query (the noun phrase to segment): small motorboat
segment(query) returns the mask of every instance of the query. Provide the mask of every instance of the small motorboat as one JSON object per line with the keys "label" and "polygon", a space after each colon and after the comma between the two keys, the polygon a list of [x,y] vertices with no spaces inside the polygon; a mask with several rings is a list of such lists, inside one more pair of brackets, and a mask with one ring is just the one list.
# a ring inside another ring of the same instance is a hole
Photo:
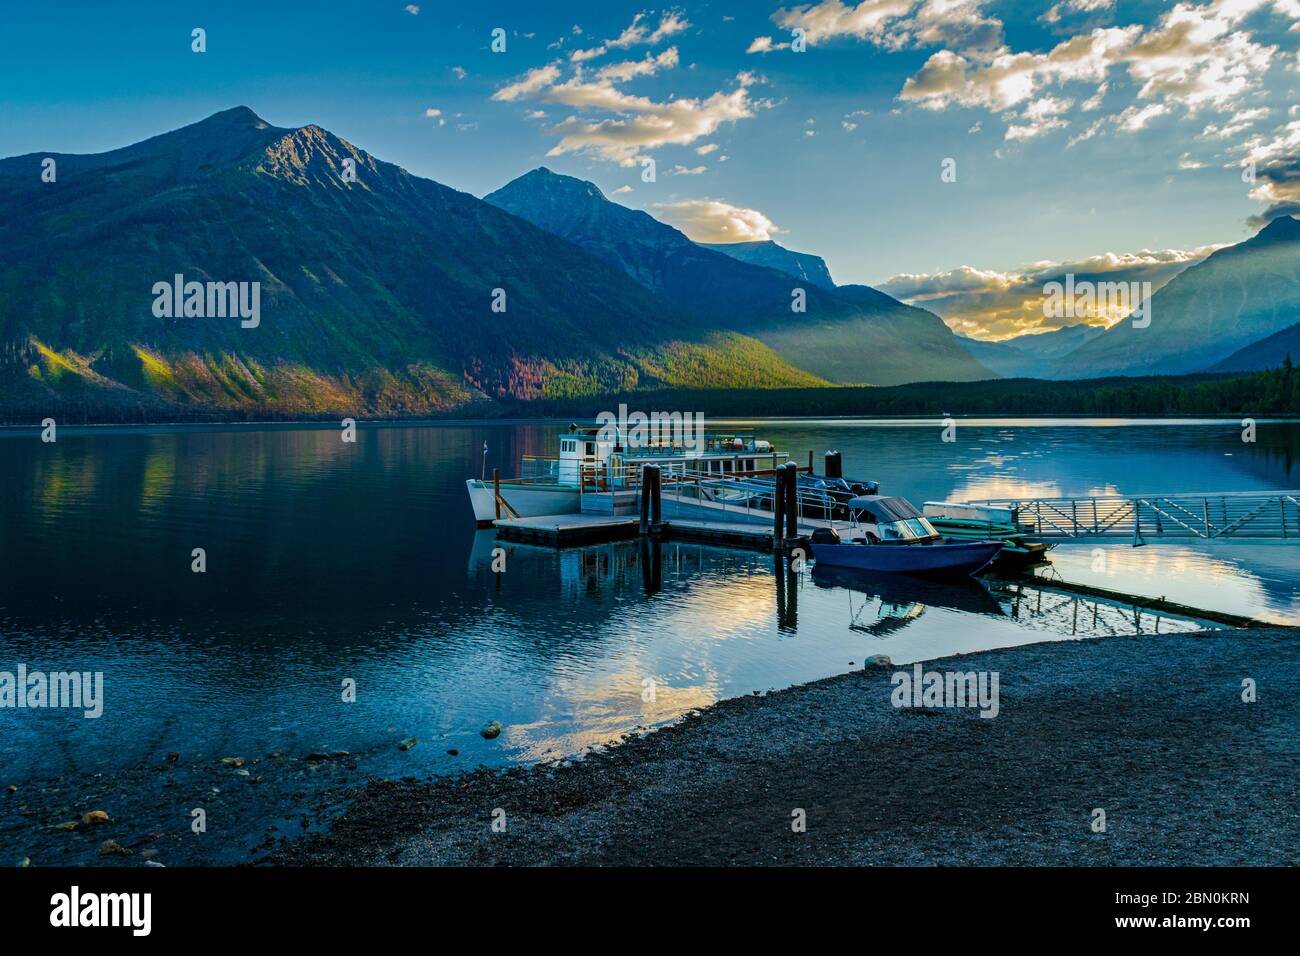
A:
{"label": "small motorboat", "polygon": [[843,536],[835,528],[818,528],[811,536],[812,555],[819,566],[823,565],[864,570],[935,576],[968,576],[987,566],[1004,546],[1002,541],[951,541],[940,535],[923,515],[905,498],[867,495],[854,498],[847,503],[851,524]]}
{"label": "small motorboat", "polygon": [[1028,536],[1020,527],[1016,510],[953,502],[926,502],[923,506],[923,515],[939,533],[951,540],[1000,540],[1004,546],[995,559],[995,565],[1013,571],[1023,571],[1032,566],[1046,564],[1051,545]]}

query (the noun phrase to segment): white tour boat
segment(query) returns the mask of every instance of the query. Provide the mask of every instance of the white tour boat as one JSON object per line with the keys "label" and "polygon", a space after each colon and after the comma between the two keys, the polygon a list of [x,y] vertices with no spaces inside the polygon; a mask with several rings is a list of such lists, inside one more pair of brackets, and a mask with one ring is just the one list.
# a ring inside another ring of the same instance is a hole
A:
{"label": "white tour boat", "polygon": [[476,522],[485,526],[495,519],[581,513],[583,495],[637,490],[643,465],[658,464],[664,480],[682,476],[723,478],[767,475],[790,459],[788,453],[777,451],[770,443],[741,432],[705,434],[702,441],[625,444],[617,429],[570,426],[559,435],[559,457],[524,456],[518,477],[492,479],[488,477],[466,480]]}

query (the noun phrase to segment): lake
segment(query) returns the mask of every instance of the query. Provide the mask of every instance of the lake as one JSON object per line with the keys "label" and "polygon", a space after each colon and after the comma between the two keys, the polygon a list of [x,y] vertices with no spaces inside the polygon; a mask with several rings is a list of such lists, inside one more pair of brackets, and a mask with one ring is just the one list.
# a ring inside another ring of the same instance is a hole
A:
{"label": "lake", "polygon": [[[865,585],[818,573],[789,574],[766,555],[691,545],[629,542],[562,551],[508,544],[505,574],[491,571],[493,533],[475,530],[463,482],[485,466],[512,475],[522,454],[556,454],[561,423],[363,425],[350,445],[333,425],[61,429],[56,444],[43,444],[36,430],[0,431],[0,669],[103,672],[103,715],[93,720],[69,710],[0,709],[0,839],[9,855],[39,864],[99,862],[100,833],[156,850],[163,863],[238,861],[269,832],[298,833],[335,787],[363,780],[573,756],[718,700],[839,674],[880,653],[901,664],[967,651],[1078,637],[1198,630],[1205,624],[1029,586]],[[750,426],[801,462],[832,447],[844,453],[845,472],[913,500],[1294,488],[1300,431],[1295,422],[1260,422],[1255,443],[1242,442],[1240,421],[962,420],[949,444],[934,421],[774,420],[709,424]],[[1283,623],[1300,623],[1300,542],[1058,545],[1052,563],[1063,578]],[[96,808],[111,813],[114,830],[69,833],[52,828]],[[505,728],[494,741],[478,734],[493,719]],[[206,572],[190,570],[196,547],[205,551]],[[207,816],[205,833],[190,826],[197,808]],[[307,762],[310,752],[341,755]]]}

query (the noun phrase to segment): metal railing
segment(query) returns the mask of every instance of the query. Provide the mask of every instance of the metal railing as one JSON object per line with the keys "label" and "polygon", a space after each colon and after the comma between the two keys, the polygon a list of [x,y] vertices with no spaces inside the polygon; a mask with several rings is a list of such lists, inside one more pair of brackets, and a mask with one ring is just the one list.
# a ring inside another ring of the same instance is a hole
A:
{"label": "metal railing", "polygon": [[[761,482],[754,479],[772,472],[738,473],[730,476],[680,469],[674,473],[663,472],[663,497],[676,502],[688,501],[718,511],[718,521],[726,521],[728,514],[743,515],[749,523],[760,517],[764,520],[771,520],[773,516],[771,501],[775,491],[775,482]],[[796,495],[796,514],[799,521],[812,520],[820,521],[831,513],[833,502],[829,495],[812,489],[798,488]]]}
{"label": "metal railing", "polygon": [[1053,498],[987,499],[970,504],[1014,509],[1020,528],[1043,538],[1127,537],[1136,545],[1151,537],[1215,539],[1224,538],[1300,538],[1300,490],[1159,495],[1095,496]]}

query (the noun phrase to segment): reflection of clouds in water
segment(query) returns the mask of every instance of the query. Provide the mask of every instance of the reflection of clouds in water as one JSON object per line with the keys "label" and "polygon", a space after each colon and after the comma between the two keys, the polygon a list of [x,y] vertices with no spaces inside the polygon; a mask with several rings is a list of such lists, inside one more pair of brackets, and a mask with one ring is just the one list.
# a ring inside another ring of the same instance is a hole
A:
{"label": "reflection of clouds in water", "polygon": [[606,745],[638,727],[652,727],[679,717],[689,711],[710,706],[720,698],[717,686],[711,682],[703,686],[673,687],[657,681],[653,701],[643,701],[643,681],[651,672],[624,672],[590,676],[590,681],[564,681],[552,689],[545,712],[532,722],[512,724],[506,728],[506,741],[510,747],[519,749],[524,760],[552,759],[579,753],[587,748]]}
{"label": "reflection of clouds in water", "polygon": [[[1059,545],[1052,553],[1053,563],[1065,579],[1149,597],[1162,597],[1173,602],[1254,617],[1269,622],[1294,625],[1300,622],[1300,598],[1293,583],[1298,558],[1293,543],[1242,545],[1229,542],[1204,544],[1200,547],[1169,544],[1148,544],[1139,548],[1111,540],[1083,541]],[[1101,549],[1105,561],[1096,562],[1093,551]]]}
{"label": "reflection of clouds in water", "polygon": [[993,592],[1009,615],[1023,628],[1051,633],[1055,635],[1084,638],[1139,634],[1191,633],[1218,626],[1068,593],[1007,582],[994,582]]}
{"label": "reflection of clouds in water", "polygon": [[959,501],[1016,498],[1045,498],[1062,496],[1061,487],[1055,482],[1033,481],[1007,476],[977,476],[965,479],[955,487],[951,499]]}
{"label": "reflection of clouds in water", "polygon": [[1119,496],[1121,493],[1116,485],[1112,484],[1108,484],[1104,486],[1094,486],[1085,491],[1083,497],[1108,497]]}

